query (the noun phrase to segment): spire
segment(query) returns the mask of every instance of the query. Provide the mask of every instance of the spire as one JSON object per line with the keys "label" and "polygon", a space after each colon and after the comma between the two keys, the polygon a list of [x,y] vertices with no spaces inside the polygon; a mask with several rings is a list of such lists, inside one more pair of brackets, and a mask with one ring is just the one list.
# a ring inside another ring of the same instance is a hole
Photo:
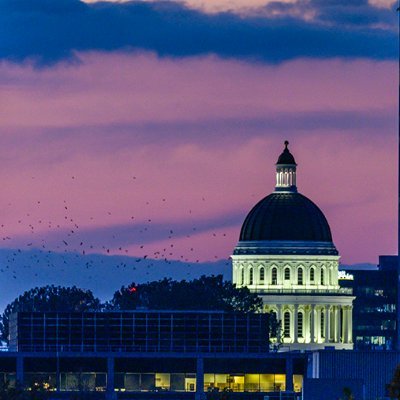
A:
{"label": "spire", "polygon": [[286,140],[284,143],[285,147],[283,151],[279,157],[276,166],[276,186],[275,191],[286,192],[297,192],[296,181],[296,167],[297,165],[293,156],[290,152],[288,148],[289,142]]}

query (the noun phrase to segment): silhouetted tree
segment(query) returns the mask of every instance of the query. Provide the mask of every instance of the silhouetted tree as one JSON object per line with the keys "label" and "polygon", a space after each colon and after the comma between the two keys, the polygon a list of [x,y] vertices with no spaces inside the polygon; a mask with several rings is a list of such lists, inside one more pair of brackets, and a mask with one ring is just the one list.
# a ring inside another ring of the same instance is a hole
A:
{"label": "silhouetted tree", "polygon": [[343,391],[344,400],[354,400],[354,396],[353,396],[351,388],[347,387],[345,387],[344,386]]}
{"label": "silhouetted tree", "polygon": [[237,288],[230,282],[224,281],[222,275],[216,276],[202,276],[191,281],[176,281],[165,278],[161,280],[137,285],[133,283],[127,287],[123,286],[120,290],[116,291],[111,301],[106,304],[106,308],[112,310],[131,310],[143,307],[151,309],[198,310],[216,310],[249,312],[261,310],[262,305],[262,301],[257,295],[250,292],[248,288]]}
{"label": "silhouetted tree", "polygon": [[0,320],[0,339],[8,343],[9,327],[9,318],[12,313],[26,311],[49,312],[49,311],[68,312],[96,311],[101,309],[101,304],[100,300],[94,297],[93,293],[89,290],[85,290],[75,287],[61,287],[53,286],[37,287],[25,292],[17,298],[5,308]]}
{"label": "silhouetted tree", "polygon": [[396,367],[391,383],[387,385],[388,393],[388,394],[391,399],[396,399],[400,400],[400,364]]}

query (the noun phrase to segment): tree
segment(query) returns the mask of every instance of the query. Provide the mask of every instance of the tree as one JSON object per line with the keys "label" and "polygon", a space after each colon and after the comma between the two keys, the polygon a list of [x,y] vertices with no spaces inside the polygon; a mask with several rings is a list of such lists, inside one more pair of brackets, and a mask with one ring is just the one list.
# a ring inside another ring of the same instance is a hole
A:
{"label": "tree", "polygon": [[354,396],[353,396],[351,388],[347,387],[344,387],[343,390],[344,400],[353,400],[354,398]]}
{"label": "tree", "polygon": [[63,287],[50,285],[52,286],[37,287],[25,292],[13,301],[12,303],[8,304],[0,318],[0,339],[8,343],[9,329],[9,318],[12,313],[17,312],[30,312],[34,311],[41,312],[68,312],[97,311],[101,309],[101,304],[100,300],[94,297],[93,293],[89,290],[85,290],[75,287]]}
{"label": "tree", "polygon": [[22,385],[18,384],[15,386],[10,385],[9,382],[2,382],[0,385],[0,400],[46,400],[50,398],[50,393],[43,384],[42,382],[35,385],[28,391],[23,388]]}
{"label": "tree", "polygon": [[391,399],[396,399],[400,400],[400,364],[396,367],[391,383],[387,385],[388,393],[388,394]]}
{"label": "tree", "polygon": [[262,306],[262,301],[257,295],[250,292],[248,288],[237,288],[231,283],[223,280],[222,275],[214,276],[203,276],[199,278],[191,281],[176,281],[165,278],[161,280],[137,285],[133,283],[127,287],[123,286],[120,290],[116,291],[111,301],[106,304],[106,308],[112,310],[131,310],[143,307],[153,309],[194,310],[215,310],[232,311],[253,312],[261,310]]}

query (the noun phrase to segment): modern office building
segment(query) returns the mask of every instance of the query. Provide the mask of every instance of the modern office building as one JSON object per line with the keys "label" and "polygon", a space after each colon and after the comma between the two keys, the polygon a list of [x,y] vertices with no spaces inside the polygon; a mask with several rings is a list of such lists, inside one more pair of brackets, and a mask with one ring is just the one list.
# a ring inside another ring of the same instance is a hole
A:
{"label": "modern office building", "polygon": [[300,392],[307,369],[308,355],[300,353],[270,353],[268,345],[268,316],[262,313],[256,314],[227,313],[215,311],[125,311],[127,312],[65,313],[19,313],[12,316],[10,328],[10,351],[0,353],[0,381],[21,382],[28,389],[40,384],[52,390],[52,398],[70,398],[73,393],[90,392],[94,398],[107,399],[144,398],[204,399],[206,396],[220,398],[222,394],[262,400],[265,395],[277,394],[281,391]]}
{"label": "modern office building", "polygon": [[268,315],[251,313],[227,313],[220,311],[145,311],[99,312],[21,312],[10,315],[10,350],[27,352],[50,351],[94,352],[98,351],[127,352],[231,352],[239,353],[248,352],[262,353],[269,351],[268,324]]}
{"label": "modern office building", "polygon": [[350,268],[345,268],[340,280],[341,286],[351,288],[356,298],[354,302],[353,313],[353,335],[355,348],[360,349],[385,350],[393,350],[394,348],[396,329],[396,306],[397,292],[396,288],[397,276],[397,268],[398,256],[379,256],[379,264],[376,269],[361,269],[357,270]]}
{"label": "modern office building", "polygon": [[241,229],[239,241],[232,255],[233,273],[233,282],[239,287],[246,286],[263,299],[265,312],[272,312],[281,325],[281,332],[276,340],[282,342],[292,350],[315,350],[330,346],[340,349],[352,349],[352,303],[354,299],[351,288],[340,288],[338,278],[338,268],[339,254],[333,242],[330,227],[322,211],[310,200],[297,191],[297,165],[293,156],[288,149],[288,142],[285,142],[285,147],[276,164],[276,184],[275,191],[260,201],[248,214]]}

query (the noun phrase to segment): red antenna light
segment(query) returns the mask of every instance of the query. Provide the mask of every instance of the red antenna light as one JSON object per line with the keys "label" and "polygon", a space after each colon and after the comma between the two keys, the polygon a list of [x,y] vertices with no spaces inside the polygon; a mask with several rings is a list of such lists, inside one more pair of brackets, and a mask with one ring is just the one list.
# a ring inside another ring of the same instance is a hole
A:
{"label": "red antenna light", "polygon": [[128,289],[130,293],[133,293],[137,291],[136,287],[132,287]]}

